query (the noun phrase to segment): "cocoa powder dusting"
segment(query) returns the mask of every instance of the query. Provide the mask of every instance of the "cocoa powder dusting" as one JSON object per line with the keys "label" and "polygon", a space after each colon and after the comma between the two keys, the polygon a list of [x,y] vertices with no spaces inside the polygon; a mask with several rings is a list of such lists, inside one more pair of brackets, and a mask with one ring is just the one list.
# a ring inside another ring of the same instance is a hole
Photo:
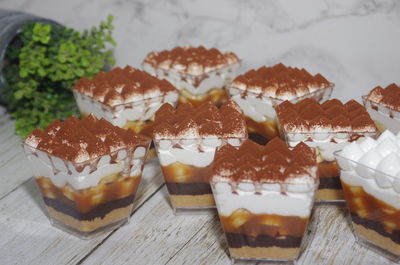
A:
{"label": "cocoa powder dusting", "polygon": [[79,163],[94,159],[106,154],[109,154],[115,151],[129,147],[133,147],[141,145],[146,146],[150,139],[135,133],[131,130],[126,130],[113,125],[104,119],[97,119],[94,115],[90,115],[82,120],[80,120],[72,116],[63,122],[57,120],[51,123],[43,132],[36,128],[25,140],[25,144],[32,145],[32,138],[35,142],[36,146],[31,146],[49,154],[71,162]]}
{"label": "cocoa powder dusting", "polygon": [[296,103],[292,103],[288,101],[283,102],[276,107],[277,115],[279,122],[286,132],[293,133],[306,131],[311,132],[322,129],[327,129],[331,132],[377,132],[376,126],[363,106],[355,100],[351,100],[344,104],[336,99],[327,100],[321,104],[315,99],[308,98]]}
{"label": "cocoa powder dusting", "polygon": [[294,98],[298,96],[302,96],[311,92],[310,88],[313,88],[313,92],[315,88],[323,89],[332,86],[333,84],[326,80],[321,74],[317,74],[314,76],[304,69],[289,67],[281,63],[280,63],[270,67],[264,66],[257,69],[253,69],[244,74],[237,76],[232,84],[233,87],[244,88],[251,90],[261,90],[269,96],[278,99],[284,99],[288,97]]}
{"label": "cocoa powder dusting", "polygon": [[91,80],[83,76],[73,87],[73,89],[84,95],[94,99],[103,104],[112,107],[121,104],[130,103],[139,97],[143,97],[146,93],[155,92],[161,96],[171,92],[175,92],[178,93],[178,91],[172,84],[165,80],[161,80],[141,70],[136,69],[130,66],[126,66],[124,69],[117,67],[108,72],[100,72]]}
{"label": "cocoa powder dusting", "polygon": [[[195,138],[213,136],[220,138],[236,137],[243,138],[247,137],[245,118],[240,109],[234,101],[229,100],[218,109],[212,102],[206,102],[197,107],[195,107],[189,103],[179,105],[175,111],[170,104],[168,107],[165,103],[156,113],[155,117],[153,134],[156,139],[179,138]],[[191,121],[189,126],[187,122],[190,119]]]}
{"label": "cocoa powder dusting", "polygon": [[301,143],[291,150],[280,138],[276,137],[264,146],[258,144],[250,140],[246,140],[240,147],[235,148],[228,144],[218,149],[216,153],[214,162],[212,166],[212,175],[217,177],[221,175],[221,172],[229,172],[229,174],[223,176],[233,182],[249,181],[259,183],[264,183],[279,182],[284,183],[289,180],[299,176],[310,175],[310,169],[317,166],[316,154],[314,150],[303,143]]}

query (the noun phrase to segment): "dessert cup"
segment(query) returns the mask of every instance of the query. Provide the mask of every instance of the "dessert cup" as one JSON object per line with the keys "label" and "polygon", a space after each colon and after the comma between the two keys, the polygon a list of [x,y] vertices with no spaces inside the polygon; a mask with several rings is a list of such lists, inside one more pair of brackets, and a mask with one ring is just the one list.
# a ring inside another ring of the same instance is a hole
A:
{"label": "dessert cup", "polygon": [[152,52],[148,54],[142,64],[144,70],[157,77],[166,79],[174,85],[180,92],[179,103],[190,103],[195,106],[198,106],[206,101],[210,101],[218,106],[227,100],[227,95],[225,90],[236,75],[240,65],[240,61],[234,53],[230,52],[222,53],[216,49],[207,49],[202,46],[196,47],[187,46],[185,47],[177,47],[171,50],[166,50],[159,52]]}
{"label": "dessert cup", "polygon": [[81,121],[75,118],[69,118],[64,123],[54,122],[43,132],[36,130],[29,135],[23,145],[37,184],[42,196],[50,220],[53,225],[82,238],[89,238],[101,232],[109,231],[129,220],[136,192],[140,182],[143,165],[151,139],[136,135],[132,130],[127,131],[113,126],[105,120],[98,120],[91,115]]}
{"label": "dessert cup", "polygon": [[240,110],[234,102],[228,101],[222,105],[220,109],[216,107],[210,102],[204,103],[196,108],[189,104],[180,104],[176,110],[170,104],[165,104],[156,114],[154,137],[155,146],[167,187],[172,208],[181,212],[188,210],[195,209],[215,208],[215,203],[212,194],[209,182],[210,172],[210,167],[213,160],[216,148],[227,143],[238,146],[247,138],[247,133],[245,127],[245,120]]}
{"label": "dessert cup", "polygon": [[321,203],[329,203],[344,202],[343,192],[341,186],[339,169],[335,159],[334,152],[342,149],[351,142],[356,140],[361,137],[376,137],[378,134],[377,128],[363,106],[352,100],[343,105],[338,99],[327,100],[322,104],[312,99],[305,99],[294,104],[286,101],[276,107],[278,118],[278,126],[281,134],[289,146],[294,146],[302,141],[317,151],[318,171],[320,185],[316,197],[316,202]]}
{"label": "dessert cup", "polygon": [[294,103],[306,98],[312,98],[320,102],[329,99],[335,84],[329,82],[319,74],[313,76],[303,69],[293,68],[280,64],[270,67],[262,67],[256,70],[251,70],[246,73],[235,78],[229,90],[230,97],[242,108],[246,117],[246,121],[249,134],[249,138],[260,144],[264,144],[274,137],[279,135],[274,107],[286,100],[288,100]]}
{"label": "dessert cup", "polygon": [[[85,117],[92,113],[96,117],[105,119],[114,125],[126,129],[131,129],[150,138],[152,137],[153,122],[154,114],[162,104],[167,103],[171,104],[175,106],[178,99],[178,92],[167,80],[160,80],[140,70],[128,66],[123,69],[118,67],[107,73],[102,72],[98,74],[91,80],[84,77],[79,80],[73,88],[73,93],[82,116]],[[155,153],[152,147],[148,158],[154,157]]]}
{"label": "dessert cup", "polygon": [[232,260],[242,259],[247,260],[286,261],[292,261],[298,258],[305,244],[303,238],[308,225],[315,195],[318,185],[317,168],[315,152],[303,143],[290,150],[282,140],[275,138],[264,147],[248,140],[238,148],[227,145],[218,149],[211,171],[211,185],[216,203],[219,216],[226,238]]}
{"label": "dessert cup", "polygon": [[380,86],[374,88],[369,94],[362,97],[364,105],[373,120],[375,121],[376,125],[381,132],[385,131],[387,129],[397,134],[400,130],[400,87],[395,84],[391,84],[385,88],[381,88]]}
{"label": "dessert cup", "polygon": [[[382,148],[389,142],[372,147],[369,151],[364,152],[362,147],[357,144],[350,145],[342,151],[337,151],[335,155],[341,170],[341,180],[344,194],[350,214],[349,218],[353,229],[354,234],[358,242],[372,249],[394,261],[400,261],[400,202],[399,198],[400,194],[400,153],[398,150],[394,151],[389,151]],[[382,150],[386,151],[386,156],[382,156]]]}

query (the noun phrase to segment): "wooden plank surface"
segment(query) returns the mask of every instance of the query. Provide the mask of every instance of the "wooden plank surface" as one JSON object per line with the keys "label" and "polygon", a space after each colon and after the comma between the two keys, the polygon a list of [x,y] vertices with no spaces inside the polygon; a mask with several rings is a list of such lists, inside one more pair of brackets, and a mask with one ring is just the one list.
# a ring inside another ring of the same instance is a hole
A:
{"label": "wooden plank surface", "polygon": [[[21,145],[21,138],[14,133],[14,121],[10,120],[9,115],[3,113],[0,117],[0,199],[23,183],[31,177],[31,172],[28,166],[28,162],[23,152],[23,149]],[[2,113],[2,109],[0,109],[0,113]]]}

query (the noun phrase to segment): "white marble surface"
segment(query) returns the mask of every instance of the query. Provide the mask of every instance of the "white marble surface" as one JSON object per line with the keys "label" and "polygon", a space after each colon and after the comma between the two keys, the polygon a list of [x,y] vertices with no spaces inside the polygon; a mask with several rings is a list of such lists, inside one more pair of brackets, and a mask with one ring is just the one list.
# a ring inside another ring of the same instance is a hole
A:
{"label": "white marble surface", "polygon": [[276,0],[272,1],[258,0],[245,1],[237,0],[171,0],[165,1],[147,0],[120,0],[116,1],[104,0],[71,0],[67,1],[43,0],[0,0],[0,7],[19,10],[54,19],[66,25],[82,29],[96,24],[108,14],[114,14],[116,18],[114,36],[118,44],[114,51],[119,66],[129,65],[138,66],[148,52],[184,44],[214,46],[223,50],[231,50],[237,53],[243,61],[243,72],[263,65],[270,65],[279,62],[308,69],[312,73],[320,72],[336,85],[333,95],[344,100],[352,98],[359,100],[361,95],[366,93],[376,85],[385,85],[395,82],[400,83],[400,0],[312,0],[304,1]]}

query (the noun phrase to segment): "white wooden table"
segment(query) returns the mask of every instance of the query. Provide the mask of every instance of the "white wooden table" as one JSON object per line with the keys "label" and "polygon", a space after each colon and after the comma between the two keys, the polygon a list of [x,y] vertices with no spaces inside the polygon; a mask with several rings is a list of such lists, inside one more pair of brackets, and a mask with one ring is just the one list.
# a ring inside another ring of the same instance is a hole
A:
{"label": "white wooden table", "polygon": [[[210,264],[214,265],[231,264],[222,230],[217,216],[213,214],[175,216],[169,205],[167,192],[156,160],[145,167],[142,182],[138,190],[135,206],[130,223],[113,231],[90,240],[82,240],[52,227],[46,216],[39,192],[33,180],[20,143],[20,138],[14,134],[14,124],[0,105],[0,264],[147,264]],[[333,206],[316,208],[314,215],[315,228],[311,233],[312,240],[296,264],[376,264],[383,265],[393,263],[356,243],[345,217],[347,213],[345,209]]]}

